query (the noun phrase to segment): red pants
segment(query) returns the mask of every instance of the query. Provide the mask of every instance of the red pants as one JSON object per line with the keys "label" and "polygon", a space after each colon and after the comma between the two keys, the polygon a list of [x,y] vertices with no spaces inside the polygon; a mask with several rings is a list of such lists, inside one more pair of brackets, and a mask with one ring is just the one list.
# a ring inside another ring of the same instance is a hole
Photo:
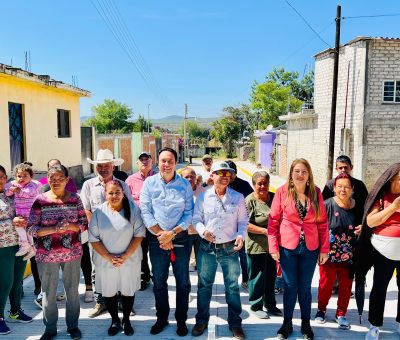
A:
{"label": "red pants", "polygon": [[350,277],[350,267],[348,263],[333,263],[328,260],[325,264],[319,266],[320,276],[318,292],[318,310],[325,312],[330,298],[332,294],[332,290],[337,275],[338,278],[338,298],[336,316],[345,316],[348,308],[349,302],[351,296],[352,280]]}

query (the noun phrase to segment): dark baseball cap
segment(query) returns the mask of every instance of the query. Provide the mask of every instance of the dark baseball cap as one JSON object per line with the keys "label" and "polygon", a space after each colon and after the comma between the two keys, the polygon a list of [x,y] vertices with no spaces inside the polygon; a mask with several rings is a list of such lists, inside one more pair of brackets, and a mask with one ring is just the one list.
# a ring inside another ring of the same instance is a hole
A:
{"label": "dark baseball cap", "polygon": [[145,156],[149,158],[153,158],[152,157],[150,153],[146,151],[142,151],[138,157],[139,160],[142,156]]}

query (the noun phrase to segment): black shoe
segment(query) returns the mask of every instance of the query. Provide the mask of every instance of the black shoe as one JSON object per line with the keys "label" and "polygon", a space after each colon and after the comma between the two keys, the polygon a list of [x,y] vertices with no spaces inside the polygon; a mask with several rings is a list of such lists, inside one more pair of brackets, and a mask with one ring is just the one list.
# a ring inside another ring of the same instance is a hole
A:
{"label": "black shoe", "polygon": [[112,322],[112,323],[108,330],[108,335],[113,336],[117,335],[119,332],[121,328],[121,324],[119,318],[118,321]]}
{"label": "black shoe", "polygon": [[202,335],[207,327],[208,327],[208,324],[200,324],[196,323],[194,327],[193,327],[191,332],[192,336],[196,337]]}
{"label": "black shoe", "polygon": [[281,310],[275,306],[271,308],[267,308],[267,311],[269,315],[278,316],[283,316],[283,314]]}
{"label": "black shoe", "polygon": [[310,320],[302,320],[301,327],[301,332],[303,335],[303,339],[308,339],[312,340],[314,338],[314,334],[310,324]]}
{"label": "black shoe", "polygon": [[185,322],[179,322],[177,323],[177,327],[176,334],[179,336],[186,336],[188,333],[188,329]]}
{"label": "black shoe", "polygon": [[156,323],[151,327],[150,333],[154,335],[158,334],[163,331],[164,328],[169,325],[169,322],[167,320],[163,320],[157,319]]}
{"label": "black shoe", "polygon": [[72,329],[71,329],[67,331],[72,339],[74,340],[78,340],[82,338],[82,334],[79,328],[77,327]]}
{"label": "black shoe", "polygon": [[285,321],[285,319],[281,327],[278,331],[277,334],[277,338],[280,339],[287,339],[293,331],[293,328],[292,321]]}
{"label": "black shoe", "polygon": [[245,339],[245,335],[241,326],[231,326],[233,327],[229,327],[229,328],[232,332],[234,338],[241,340],[243,340]]}
{"label": "black shoe", "polygon": [[123,326],[124,334],[127,336],[132,336],[134,334],[134,330],[130,322],[131,321],[126,321],[128,322],[123,322]]}
{"label": "black shoe", "polygon": [[141,283],[140,291],[143,291],[147,289],[150,284],[150,281],[148,281],[142,280]]}
{"label": "black shoe", "polygon": [[40,338],[40,340],[51,340],[58,334],[56,333],[51,333],[46,331]]}
{"label": "black shoe", "polygon": [[41,291],[41,286],[37,286],[39,287],[35,287],[34,292],[35,295],[39,295]]}

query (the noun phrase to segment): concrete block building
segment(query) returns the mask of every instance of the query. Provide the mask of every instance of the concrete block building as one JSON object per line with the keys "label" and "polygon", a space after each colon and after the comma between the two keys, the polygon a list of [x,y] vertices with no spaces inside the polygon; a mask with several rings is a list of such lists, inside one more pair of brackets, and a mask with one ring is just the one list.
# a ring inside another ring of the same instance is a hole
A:
{"label": "concrete block building", "polygon": [[[384,38],[358,37],[345,44],[340,49],[334,158],[344,153],[353,160],[354,168],[353,173],[354,177],[362,179],[370,190],[377,177],[391,164],[400,160],[400,38]],[[287,148],[287,160],[289,165],[295,158],[302,157],[310,161],[317,184],[321,187],[326,181],[331,107],[334,54],[333,49],[328,49],[315,55],[314,109],[285,115],[279,118],[288,123]]]}

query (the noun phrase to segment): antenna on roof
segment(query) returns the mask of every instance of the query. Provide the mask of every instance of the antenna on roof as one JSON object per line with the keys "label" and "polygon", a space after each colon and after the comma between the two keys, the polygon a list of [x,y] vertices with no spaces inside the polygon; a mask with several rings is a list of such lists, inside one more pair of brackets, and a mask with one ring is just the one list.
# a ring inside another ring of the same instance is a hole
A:
{"label": "antenna on roof", "polygon": [[25,56],[25,70],[29,72],[31,72],[31,60],[30,51],[26,51],[24,52]]}

